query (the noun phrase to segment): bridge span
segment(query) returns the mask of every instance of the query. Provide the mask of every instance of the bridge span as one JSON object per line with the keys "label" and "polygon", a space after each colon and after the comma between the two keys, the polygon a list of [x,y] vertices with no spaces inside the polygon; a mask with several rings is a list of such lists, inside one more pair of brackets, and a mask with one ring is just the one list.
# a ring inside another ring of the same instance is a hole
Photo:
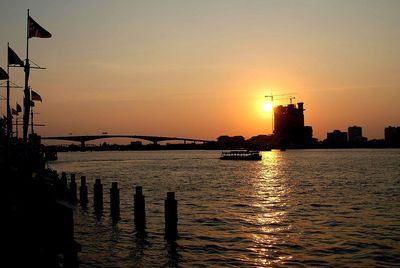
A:
{"label": "bridge span", "polygon": [[85,143],[88,141],[100,139],[111,138],[126,138],[139,139],[148,141],[153,142],[156,146],[159,142],[163,141],[172,140],[180,140],[185,142],[183,143],[190,142],[204,142],[202,143],[212,142],[209,140],[205,140],[188,138],[170,137],[156,136],[134,135],[90,135],[74,136],[70,135],[68,136],[59,136],[45,137],[41,137],[42,140],[66,140],[71,141],[80,142],[82,148],[85,148]]}

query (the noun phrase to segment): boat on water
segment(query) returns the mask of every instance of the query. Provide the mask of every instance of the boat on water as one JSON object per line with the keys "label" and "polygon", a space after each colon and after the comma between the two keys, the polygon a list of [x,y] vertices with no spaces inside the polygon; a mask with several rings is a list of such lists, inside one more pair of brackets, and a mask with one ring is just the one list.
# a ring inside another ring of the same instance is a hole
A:
{"label": "boat on water", "polygon": [[236,151],[222,152],[220,158],[222,160],[261,160],[262,158],[262,156],[259,151],[251,151],[245,150],[247,151]]}

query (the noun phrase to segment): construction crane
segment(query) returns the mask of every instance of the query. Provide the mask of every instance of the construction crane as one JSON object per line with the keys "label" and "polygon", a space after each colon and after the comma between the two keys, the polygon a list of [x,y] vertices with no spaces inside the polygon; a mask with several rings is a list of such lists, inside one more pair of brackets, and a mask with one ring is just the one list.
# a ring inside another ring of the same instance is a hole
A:
{"label": "construction crane", "polygon": [[[265,98],[270,98],[272,105],[273,106],[274,97],[280,97],[274,100],[290,99],[290,104],[292,104],[292,100],[296,98],[291,95],[293,95],[296,93],[290,93],[274,95],[271,92],[270,95],[266,95]],[[274,112],[272,112],[271,120],[272,122],[272,128],[271,130],[273,134],[274,128]],[[289,95],[291,97],[283,97]]]}
{"label": "construction crane", "polygon": [[284,94],[274,95],[271,93],[270,95],[266,95],[265,98],[270,98],[270,101],[273,103],[275,97],[279,97],[287,95],[291,95],[289,94]]}
{"label": "construction crane", "polygon": [[289,97],[283,98],[274,99],[277,100],[282,100],[289,99],[290,100],[290,104],[292,104],[292,100],[296,98],[292,96]]}
{"label": "construction crane", "polygon": [[284,99],[283,96],[289,96],[287,95],[291,96],[289,97],[285,99],[290,99],[290,103],[292,103],[292,99],[294,99],[296,98],[291,95],[293,95],[296,93],[290,93],[284,94],[274,95],[271,93],[270,95],[266,95],[265,98],[270,98],[270,99],[273,104],[274,98],[277,97],[281,97],[277,99],[274,99],[277,100]]}

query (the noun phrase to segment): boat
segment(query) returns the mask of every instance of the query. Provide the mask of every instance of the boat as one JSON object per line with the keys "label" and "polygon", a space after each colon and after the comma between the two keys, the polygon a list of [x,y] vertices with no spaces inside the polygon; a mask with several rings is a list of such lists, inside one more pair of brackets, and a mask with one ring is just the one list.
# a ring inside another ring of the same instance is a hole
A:
{"label": "boat", "polygon": [[220,158],[222,160],[260,160],[263,158],[262,157],[259,151],[250,151],[246,150],[248,151],[236,151],[222,152]]}

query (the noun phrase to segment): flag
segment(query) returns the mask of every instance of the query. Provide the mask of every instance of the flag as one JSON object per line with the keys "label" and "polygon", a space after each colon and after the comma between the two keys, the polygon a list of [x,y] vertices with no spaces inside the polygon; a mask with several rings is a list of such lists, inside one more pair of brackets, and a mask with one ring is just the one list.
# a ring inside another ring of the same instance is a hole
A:
{"label": "flag", "polygon": [[32,101],[38,101],[42,102],[42,99],[40,95],[34,91],[32,89],[32,95],[31,97]]}
{"label": "flag", "polygon": [[7,73],[4,69],[0,67],[0,80],[7,80],[9,77]]}
{"label": "flag", "polygon": [[16,110],[18,113],[23,111],[22,110],[21,106],[17,103],[16,104]]}
{"label": "flag", "polygon": [[41,26],[36,22],[29,16],[28,17],[28,38],[34,37],[43,38],[48,38],[52,37],[51,33],[50,33]]}
{"label": "flag", "polygon": [[9,47],[8,48],[8,64],[11,65],[18,65],[22,67],[24,67],[24,63],[23,62],[15,52]]}
{"label": "flag", "polygon": [[12,115],[18,115],[19,114],[13,107],[12,110]]}

